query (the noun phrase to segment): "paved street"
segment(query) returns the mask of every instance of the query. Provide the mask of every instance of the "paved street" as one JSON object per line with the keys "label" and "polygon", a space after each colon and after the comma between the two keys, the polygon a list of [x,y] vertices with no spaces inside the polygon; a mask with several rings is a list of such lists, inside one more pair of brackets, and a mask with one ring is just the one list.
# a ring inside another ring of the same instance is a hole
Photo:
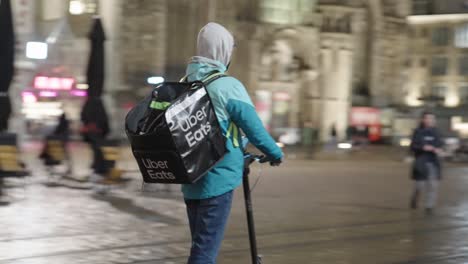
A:
{"label": "paved street", "polygon": [[[365,264],[386,263],[391,264],[468,263],[468,194],[465,190],[468,185],[468,167],[457,165],[446,165],[439,206],[433,216],[427,216],[421,211],[408,211],[408,197],[411,187],[408,177],[408,165],[395,159],[380,159],[371,153],[368,160],[365,155],[344,156],[337,160],[308,161],[299,159],[289,159],[283,167],[256,166],[252,174],[252,184],[256,182],[260,167],[262,175],[253,192],[255,213],[260,251],[264,257],[264,263],[286,264],[291,263],[356,263]],[[172,193],[160,189],[142,193],[138,174],[128,174],[135,180],[105,196],[97,195],[90,189],[80,189],[78,185],[47,184],[46,173],[37,162],[32,161],[38,146],[27,146],[26,160],[34,167],[34,176],[27,180],[24,189],[22,180],[9,181],[7,185],[16,187],[7,189],[9,205],[0,207],[0,263],[38,264],[95,263],[184,263],[189,249],[188,229],[186,225],[184,206],[177,188]],[[241,189],[237,193],[219,264],[249,263],[247,231]],[[85,148],[76,145],[73,151],[77,174],[84,173],[89,155]],[[135,168],[132,161],[127,158],[119,165],[131,170]]]}

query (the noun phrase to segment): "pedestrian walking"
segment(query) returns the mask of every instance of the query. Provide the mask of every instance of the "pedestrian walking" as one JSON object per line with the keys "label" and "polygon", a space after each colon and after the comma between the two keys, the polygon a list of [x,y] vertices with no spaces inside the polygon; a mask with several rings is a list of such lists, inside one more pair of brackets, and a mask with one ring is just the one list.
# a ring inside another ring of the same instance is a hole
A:
{"label": "pedestrian walking", "polygon": [[337,125],[333,124],[330,131],[330,135],[333,140],[336,140],[337,136],[337,133],[336,126]]}
{"label": "pedestrian walking", "polygon": [[[221,161],[200,180],[192,184],[182,185],[186,205],[192,239],[191,251],[188,264],[215,264],[224,235],[225,227],[230,213],[234,189],[241,185],[244,165],[244,157],[241,141],[239,129],[243,131],[251,143],[271,159],[273,165],[280,165],[283,155],[281,149],[277,146],[264,127],[243,84],[233,77],[224,77],[214,81],[206,87],[212,101],[218,119],[223,132],[228,138],[226,145],[228,152]],[[216,23],[209,23],[201,29],[198,36],[197,47],[197,56],[191,58],[186,71],[188,81],[202,80],[214,72],[225,73],[230,63],[234,45],[234,38],[224,27]]]}
{"label": "pedestrian walking", "polygon": [[64,141],[68,141],[70,134],[70,123],[65,113],[64,113],[59,117],[58,122],[58,123],[53,133],[54,135],[59,136],[64,139],[62,140]]}
{"label": "pedestrian walking", "polygon": [[412,178],[414,181],[414,188],[411,196],[410,207],[414,209],[418,208],[419,198],[424,192],[424,206],[427,213],[431,213],[436,204],[438,192],[439,182],[441,178],[441,163],[438,156],[442,153],[442,146],[443,144],[436,126],[436,122],[435,115],[429,112],[423,113],[419,127],[415,129],[412,137],[411,148],[415,158],[412,169]]}
{"label": "pedestrian walking", "polygon": [[67,170],[66,172],[69,177],[73,170],[72,168],[73,168],[72,160],[68,146],[70,135],[71,134],[70,129],[70,122],[67,117],[65,113],[63,113],[59,118],[57,127],[56,128],[54,132],[54,135],[58,136],[61,140],[63,143],[65,158],[66,163],[67,161]]}
{"label": "pedestrian walking", "polygon": [[325,150],[330,151],[335,151],[337,147],[337,132],[336,125],[337,124],[333,123],[330,128],[329,133],[329,138],[328,142],[324,145]]}
{"label": "pedestrian walking", "polygon": [[[67,175],[71,174],[72,170],[72,165],[71,156],[68,150],[68,143],[70,135],[70,123],[65,113],[64,113],[57,119],[57,125],[51,134],[47,135],[45,138],[43,148],[39,157],[41,159],[43,159],[44,163],[48,166],[52,166],[60,164],[63,162],[67,162],[67,169],[66,173]],[[52,154],[54,153],[63,153],[63,155],[59,154],[59,156]],[[54,144],[50,142],[56,142]],[[58,147],[59,151],[56,151]]]}

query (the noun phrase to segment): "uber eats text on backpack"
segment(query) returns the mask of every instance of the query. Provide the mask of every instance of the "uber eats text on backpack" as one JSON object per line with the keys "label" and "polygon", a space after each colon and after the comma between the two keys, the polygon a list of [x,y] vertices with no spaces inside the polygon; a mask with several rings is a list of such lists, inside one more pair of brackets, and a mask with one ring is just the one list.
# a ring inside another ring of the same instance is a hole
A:
{"label": "uber eats text on backpack", "polygon": [[[180,128],[185,134],[185,139],[190,148],[192,147],[205,138],[209,133],[211,129],[211,125],[209,121],[205,106],[193,114],[182,120],[178,120],[177,124]],[[177,128],[174,126],[174,122],[170,122],[170,129],[173,130]]]}
{"label": "uber eats text on backpack", "polygon": [[149,158],[141,158],[141,161],[146,170],[147,173],[150,178],[157,180],[161,180],[165,179],[170,180],[175,180],[175,176],[171,171],[167,171],[170,169],[167,160],[164,161],[160,160],[153,160]]}
{"label": "uber eats text on backpack", "polygon": [[157,94],[153,93],[143,100],[128,113],[126,119],[126,131],[130,141],[135,159],[145,182],[154,183],[179,184],[189,184],[195,182],[206,174],[217,162],[221,160],[227,151],[226,144],[227,137],[223,133],[218,121],[211,99],[205,86],[212,81],[226,75],[212,74],[208,81],[184,82],[170,82],[164,83],[157,87]]}

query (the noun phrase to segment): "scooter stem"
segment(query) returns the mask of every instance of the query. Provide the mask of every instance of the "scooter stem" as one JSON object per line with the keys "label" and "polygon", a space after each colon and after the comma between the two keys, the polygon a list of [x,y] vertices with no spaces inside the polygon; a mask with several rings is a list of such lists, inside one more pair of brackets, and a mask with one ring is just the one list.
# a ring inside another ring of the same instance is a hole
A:
{"label": "scooter stem", "polygon": [[245,202],[246,212],[248,228],[251,253],[252,264],[261,264],[261,260],[257,252],[257,247],[255,229],[253,214],[252,206],[252,202],[250,188],[249,178],[248,176],[250,171],[248,167],[244,169],[243,182],[244,198]]}

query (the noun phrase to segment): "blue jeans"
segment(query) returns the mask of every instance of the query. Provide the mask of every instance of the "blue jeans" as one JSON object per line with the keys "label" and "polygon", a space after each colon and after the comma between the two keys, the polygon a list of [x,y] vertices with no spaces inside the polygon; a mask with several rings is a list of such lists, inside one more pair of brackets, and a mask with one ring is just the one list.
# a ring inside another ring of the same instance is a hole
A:
{"label": "blue jeans", "polygon": [[222,241],[224,237],[224,232],[231,208],[233,195],[233,191],[229,192],[219,196],[207,199],[195,200],[185,200],[189,222],[192,239],[192,245],[188,264],[215,264]]}

